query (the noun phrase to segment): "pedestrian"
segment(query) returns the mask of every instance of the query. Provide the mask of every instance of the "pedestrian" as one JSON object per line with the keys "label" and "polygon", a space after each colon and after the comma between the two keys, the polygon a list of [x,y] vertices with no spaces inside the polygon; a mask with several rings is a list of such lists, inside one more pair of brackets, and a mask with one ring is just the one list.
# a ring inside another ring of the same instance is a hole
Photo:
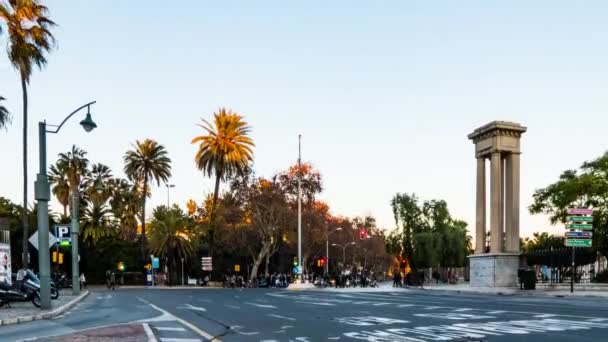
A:
{"label": "pedestrian", "polygon": [[114,272],[112,271],[110,275],[110,287],[112,290],[113,291],[115,290],[115,286],[116,276]]}
{"label": "pedestrian", "polygon": [[110,289],[111,285],[110,279],[111,277],[111,271],[109,270],[107,270],[105,274],[106,280],[106,284],[108,289]]}
{"label": "pedestrian", "polygon": [[398,279],[399,277],[399,272],[397,271],[398,272],[393,271],[393,287],[398,287],[399,283]]}
{"label": "pedestrian", "polygon": [[80,288],[83,289],[83,288],[86,289],[86,279],[84,273],[81,273],[80,276],[79,280],[80,282]]}

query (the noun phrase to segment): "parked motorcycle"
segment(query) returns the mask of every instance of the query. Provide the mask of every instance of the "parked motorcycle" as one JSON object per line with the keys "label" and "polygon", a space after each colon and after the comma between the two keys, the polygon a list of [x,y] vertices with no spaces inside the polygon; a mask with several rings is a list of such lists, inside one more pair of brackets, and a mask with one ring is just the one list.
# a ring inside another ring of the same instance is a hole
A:
{"label": "parked motorcycle", "polygon": [[12,286],[5,282],[0,283],[0,306],[6,304],[10,305],[10,302],[21,301],[31,301],[35,307],[40,307],[40,284],[38,279],[32,271],[28,270],[20,270],[14,286]]}

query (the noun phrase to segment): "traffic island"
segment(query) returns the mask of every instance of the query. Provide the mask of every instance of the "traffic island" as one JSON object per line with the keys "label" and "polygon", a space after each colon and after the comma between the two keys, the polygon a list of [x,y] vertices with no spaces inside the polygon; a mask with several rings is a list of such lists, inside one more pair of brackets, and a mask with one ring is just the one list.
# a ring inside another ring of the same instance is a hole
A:
{"label": "traffic island", "polygon": [[76,296],[71,295],[71,290],[62,290],[58,299],[52,301],[51,303],[53,308],[50,310],[41,310],[33,305],[31,301],[25,302],[11,302],[10,309],[6,303],[1,309],[0,307],[0,325],[4,326],[5,325],[15,324],[45,319],[49,319],[59,315],[74,307],[78,303],[88,296],[89,291],[83,291],[80,295]]}

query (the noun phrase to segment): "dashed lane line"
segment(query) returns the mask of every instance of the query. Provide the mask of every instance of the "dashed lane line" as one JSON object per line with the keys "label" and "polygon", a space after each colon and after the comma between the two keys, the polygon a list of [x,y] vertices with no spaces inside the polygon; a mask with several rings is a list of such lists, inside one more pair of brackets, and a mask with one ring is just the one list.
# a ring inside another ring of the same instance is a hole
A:
{"label": "dashed lane line", "polygon": [[179,327],[160,327],[156,326],[155,329],[161,331],[178,331],[182,332],[187,330],[186,329]]}

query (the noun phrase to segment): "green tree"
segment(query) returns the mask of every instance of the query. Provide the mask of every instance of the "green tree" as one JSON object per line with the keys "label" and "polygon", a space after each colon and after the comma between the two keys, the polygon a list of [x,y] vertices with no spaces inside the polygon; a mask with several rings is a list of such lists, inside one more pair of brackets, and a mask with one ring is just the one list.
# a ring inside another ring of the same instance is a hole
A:
{"label": "green tree", "polygon": [[112,191],[109,182],[112,178],[112,173],[109,167],[101,163],[97,163],[92,165],[90,172],[88,172],[85,181],[86,192],[91,201],[94,205],[99,206],[107,202],[112,195]]}
{"label": "green tree", "polygon": [[49,29],[56,24],[47,17],[48,9],[38,0],[9,0],[0,3],[0,19],[5,22],[8,33],[8,42],[7,46],[9,59],[20,75],[23,100],[23,131],[22,135],[23,143],[23,205],[22,209],[23,239],[23,250],[22,261],[24,265],[28,264],[28,244],[27,239],[29,232],[29,226],[27,209],[28,199],[28,168],[27,164],[28,132],[28,99],[27,88],[34,65],[41,68],[47,64],[46,54],[51,48],[54,43],[54,38]]}
{"label": "green tree", "polygon": [[196,248],[195,249],[196,234],[194,228],[194,223],[176,204],[172,207],[160,206],[154,209],[150,224],[149,237],[149,245],[151,252],[160,257],[167,260],[170,265],[170,281],[173,285],[177,283],[175,275],[177,270],[177,261],[181,261],[181,258],[188,259],[194,255]]}
{"label": "green tree", "polygon": [[50,183],[52,187],[52,192],[62,206],[63,208],[63,218],[67,218],[67,208],[69,204],[70,200],[70,187],[67,176],[67,172],[64,164],[56,164],[50,166],[49,179]]}
{"label": "green tree", "polygon": [[136,236],[138,222],[138,218],[141,214],[141,210],[142,206],[141,201],[141,197],[136,185],[128,182],[126,179],[114,178],[108,181],[108,186],[111,191],[111,196],[109,202],[113,216],[119,221],[119,233],[122,238],[126,240],[134,240]]}
{"label": "green tree", "polygon": [[402,245],[401,248],[402,256],[408,259],[408,262],[412,263],[413,249],[413,234],[424,231],[424,226],[421,218],[422,212],[418,204],[418,199],[415,194],[410,195],[405,193],[401,194],[397,193],[392,199],[391,204],[397,228],[400,229],[401,236],[400,241]]}
{"label": "green tree", "polygon": [[596,159],[583,163],[580,170],[568,170],[563,172],[557,181],[544,188],[536,190],[533,196],[533,202],[528,208],[530,213],[535,214],[542,213],[548,215],[551,224],[565,224],[567,217],[567,209],[574,207],[593,208],[593,248],[604,255],[608,254],[608,152]]}
{"label": "green tree", "polygon": [[215,185],[211,210],[211,228],[209,232],[209,242],[210,256],[213,252],[213,242],[215,210],[219,193],[220,181],[228,179],[239,173],[245,172],[253,158],[253,141],[249,136],[251,129],[241,115],[221,107],[218,112],[213,114],[213,124],[205,120],[199,125],[206,133],[192,139],[192,144],[199,144],[195,157],[195,162],[198,169],[202,171],[204,175],[209,176],[215,175]]}
{"label": "green tree", "polygon": [[[10,120],[10,114],[7,108],[0,103],[0,128],[4,128],[5,127],[9,124]],[[4,101],[5,99],[4,97],[0,96],[0,102]]]}
{"label": "green tree", "polygon": [[57,172],[64,172],[69,186],[69,198],[68,203],[70,208],[74,210],[71,198],[76,194],[81,198],[88,198],[87,194],[80,189],[83,184],[83,180],[87,177],[88,171],[89,161],[86,156],[87,152],[73,145],[71,150],[65,153],[60,153],[56,166]]}
{"label": "green tree", "polygon": [[106,205],[92,202],[84,210],[82,221],[82,239],[87,245],[91,247],[95,246],[98,241],[99,240],[105,237],[112,237],[115,233],[115,229],[111,221],[111,211]]}
{"label": "green tree", "polygon": [[142,191],[141,198],[141,203],[142,207],[141,214],[141,224],[142,228],[141,235],[141,249],[142,261],[145,256],[146,230],[146,218],[145,213],[146,199],[149,193],[148,185],[149,181],[155,180],[159,186],[161,182],[167,182],[171,175],[171,161],[164,146],[151,139],[145,139],[143,142],[137,141],[133,150],[127,151],[124,157],[124,171],[130,180],[141,186]]}

